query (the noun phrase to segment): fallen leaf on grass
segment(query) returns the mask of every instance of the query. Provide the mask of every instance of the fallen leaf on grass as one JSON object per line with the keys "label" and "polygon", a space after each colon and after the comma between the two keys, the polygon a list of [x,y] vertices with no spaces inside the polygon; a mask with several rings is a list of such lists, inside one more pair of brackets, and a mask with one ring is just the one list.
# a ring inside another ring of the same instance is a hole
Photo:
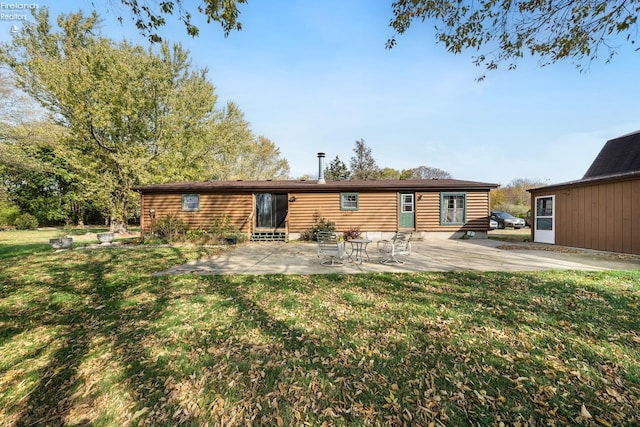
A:
{"label": "fallen leaf on grass", "polygon": [[595,421],[602,425],[606,427],[610,427],[613,425],[609,422],[608,421],[596,416],[595,419]]}
{"label": "fallen leaf on grass", "polygon": [[580,416],[584,418],[592,418],[592,416],[586,408],[584,404],[582,404],[581,407]]}
{"label": "fallen leaf on grass", "polygon": [[132,421],[135,420],[149,411],[149,407],[145,407],[135,412],[132,418]]}

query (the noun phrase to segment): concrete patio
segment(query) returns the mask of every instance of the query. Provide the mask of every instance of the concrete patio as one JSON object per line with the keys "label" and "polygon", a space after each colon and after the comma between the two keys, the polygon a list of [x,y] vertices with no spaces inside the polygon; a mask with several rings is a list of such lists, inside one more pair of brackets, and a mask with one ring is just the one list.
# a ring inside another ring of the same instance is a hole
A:
{"label": "concrete patio", "polygon": [[[323,266],[316,254],[316,244],[296,242],[250,243],[226,248],[220,255],[195,261],[160,272],[154,275],[189,274],[322,274],[342,273],[346,274],[388,272],[490,271],[582,270],[631,270],[640,269],[640,256],[616,254],[598,251],[580,250],[527,243],[514,244],[488,239],[473,239],[469,240],[441,240],[412,242],[412,254],[407,257],[400,257],[406,262],[401,265],[380,265],[381,256],[377,253],[375,241],[368,246],[369,260],[359,264],[346,259],[343,265],[333,267]],[[351,251],[347,242],[347,254]]]}

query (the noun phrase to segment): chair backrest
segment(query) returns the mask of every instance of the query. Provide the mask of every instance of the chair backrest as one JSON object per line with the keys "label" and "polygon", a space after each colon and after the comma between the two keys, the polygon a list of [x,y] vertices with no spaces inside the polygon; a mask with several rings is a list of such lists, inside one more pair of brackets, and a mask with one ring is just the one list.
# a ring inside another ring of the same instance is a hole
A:
{"label": "chair backrest", "polygon": [[318,232],[317,233],[317,241],[321,244],[334,244],[338,242],[337,234],[334,232],[328,232],[320,231]]}
{"label": "chair backrest", "polygon": [[404,251],[408,250],[412,233],[413,232],[397,232],[393,239],[394,248],[396,252]]}

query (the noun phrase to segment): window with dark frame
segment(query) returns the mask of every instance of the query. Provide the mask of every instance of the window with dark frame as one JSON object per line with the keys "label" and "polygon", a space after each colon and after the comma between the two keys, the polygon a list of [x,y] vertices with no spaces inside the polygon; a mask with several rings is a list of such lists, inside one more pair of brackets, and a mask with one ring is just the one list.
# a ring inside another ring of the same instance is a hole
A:
{"label": "window with dark frame", "polygon": [[259,228],[273,228],[272,229],[284,227],[288,211],[288,194],[268,193],[255,193],[255,203],[256,209],[255,213],[256,217],[256,227]]}
{"label": "window with dark frame", "polygon": [[441,193],[441,225],[461,225],[466,223],[466,193]]}
{"label": "window with dark frame", "polygon": [[340,210],[358,210],[359,206],[359,193],[340,193]]}
{"label": "window with dark frame", "polygon": [[200,194],[182,194],[182,211],[191,212],[196,212],[200,210]]}

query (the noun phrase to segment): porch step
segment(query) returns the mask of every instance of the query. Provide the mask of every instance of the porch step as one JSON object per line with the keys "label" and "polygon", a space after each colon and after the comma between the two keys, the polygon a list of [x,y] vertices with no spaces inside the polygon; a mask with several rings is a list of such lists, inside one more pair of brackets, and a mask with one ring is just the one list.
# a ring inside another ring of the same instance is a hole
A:
{"label": "porch step", "polygon": [[282,232],[256,232],[251,235],[250,241],[286,241],[286,233]]}

